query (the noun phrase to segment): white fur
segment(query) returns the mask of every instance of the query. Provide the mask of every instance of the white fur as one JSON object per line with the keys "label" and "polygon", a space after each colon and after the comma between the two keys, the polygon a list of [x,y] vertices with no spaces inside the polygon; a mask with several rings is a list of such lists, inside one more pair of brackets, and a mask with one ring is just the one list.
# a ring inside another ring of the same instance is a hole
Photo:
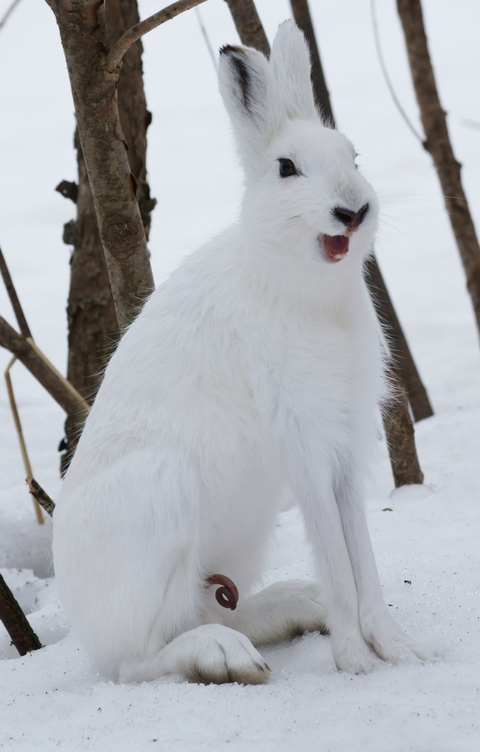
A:
{"label": "white fur", "polygon": [[[54,559],[60,597],[91,658],[105,675],[116,680],[146,680],[173,671],[195,680],[262,682],[269,670],[254,646],[310,629],[330,630],[335,663],[341,670],[368,672],[378,660],[373,651],[386,661],[414,655],[424,660],[430,656],[396,625],[384,604],[366,524],[363,502],[363,478],[376,441],[376,408],[384,385],[376,322],[362,275],[362,264],[371,247],[377,220],[377,200],[371,188],[355,168],[353,147],[342,134],[323,126],[316,114],[310,85],[308,52],[301,33],[290,21],[280,27],[269,62],[258,52],[245,48],[226,48],[220,58],[220,89],[233,124],[246,173],[246,188],[239,222],[190,256],[152,296],[121,342],[109,365],[64,484],[54,516]],[[264,551],[287,483],[300,504],[318,564],[320,584],[285,583],[248,597],[261,576]],[[368,202],[371,211],[351,239],[349,255],[337,264],[325,260],[317,236],[342,234],[344,228],[331,212],[335,206],[359,208]],[[219,607],[204,579],[215,572],[229,576],[241,591],[239,609],[230,613]],[[280,178],[278,158],[292,159],[303,175]]]}

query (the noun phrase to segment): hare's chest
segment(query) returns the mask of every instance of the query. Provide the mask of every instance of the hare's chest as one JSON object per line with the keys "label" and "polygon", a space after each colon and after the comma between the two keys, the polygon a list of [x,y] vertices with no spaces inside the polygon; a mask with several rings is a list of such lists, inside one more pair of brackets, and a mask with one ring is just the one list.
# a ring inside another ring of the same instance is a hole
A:
{"label": "hare's chest", "polygon": [[264,366],[258,372],[256,391],[259,404],[263,413],[273,420],[287,421],[300,413],[332,419],[334,415],[347,411],[352,398],[357,356],[348,333],[344,331],[323,330],[319,331],[314,328],[289,327],[278,336],[271,339],[258,361]]}

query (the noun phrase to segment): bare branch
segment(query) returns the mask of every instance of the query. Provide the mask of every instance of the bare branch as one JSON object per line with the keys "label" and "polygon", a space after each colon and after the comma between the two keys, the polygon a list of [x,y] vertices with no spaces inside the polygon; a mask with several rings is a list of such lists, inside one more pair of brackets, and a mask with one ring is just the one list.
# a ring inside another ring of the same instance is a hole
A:
{"label": "bare branch", "polygon": [[0,21],[0,31],[6,23],[8,19],[13,12],[17,6],[19,4],[20,0],[13,0],[13,1],[9,7]]}
{"label": "bare branch", "polygon": [[0,249],[0,271],[3,279],[21,332],[24,337],[32,337],[28,324],[18,297],[1,248]]}
{"label": "bare branch", "polygon": [[148,32],[154,29],[163,23],[207,0],[179,0],[156,13],[135,25],[122,35],[118,41],[114,44],[107,57],[107,71],[113,73],[117,69],[121,62],[123,57],[130,47],[139,39]]}
{"label": "bare branch", "polygon": [[48,513],[51,518],[55,509],[55,503],[33,477],[27,477],[26,481],[30,492],[35,501]]}
{"label": "bare branch", "polygon": [[4,318],[0,316],[0,345],[16,356],[57,402],[68,414],[76,414],[83,417],[90,409],[88,404],[52,365],[30,338],[28,340],[13,329]]}
{"label": "bare branch", "polygon": [[33,630],[21,608],[10,589],[0,574],[0,618],[9,634],[13,644],[16,648],[21,656],[33,650],[41,648],[42,646],[36,634]]}

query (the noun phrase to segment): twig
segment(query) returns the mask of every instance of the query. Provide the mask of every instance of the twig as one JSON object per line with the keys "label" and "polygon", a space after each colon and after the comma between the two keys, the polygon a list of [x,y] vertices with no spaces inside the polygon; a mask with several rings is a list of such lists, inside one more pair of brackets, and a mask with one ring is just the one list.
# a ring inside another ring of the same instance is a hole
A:
{"label": "twig", "polygon": [[78,193],[79,187],[77,183],[65,180],[63,180],[56,186],[55,191],[59,192],[63,196],[71,200],[76,204],[78,199]]}
{"label": "twig", "polygon": [[[4,374],[12,413],[17,433],[25,469],[28,478],[32,476],[32,471],[27,450],[20,419],[14,395],[13,387],[10,374],[10,370],[16,361],[15,355],[11,360]],[[43,516],[40,507],[34,498],[33,501],[38,524],[44,524]]]}
{"label": "twig", "polygon": [[376,9],[375,0],[371,0],[371,12],[374,37],[377,55],[382,73],[387,86],[394,103],[405,122],[412,133],[419,142],[424,145],[425,140],[417,131],[409,119],[398,98],[388,73],[381,46]]}
{"label": "twig", "polygon": [[11,303],[21,332],[24,337],[31,339],[32,335],[18,297],[1,248],[0,249],[0,270]]}
{"label": "twig", "polygon": [[43,507],[44,510],[52,517],[55,509],[55,503],[33,477],[29,476],[25,479],[30,492],[36,502]]}
{"label": "twig", "polygon": [[180,0],[168,6],[135,25],[125,32],[113,46],[110,51],[107,57],[107,71],[112,73],[117,69],[121,62],[123,57],[131,46],[139,39],[148,32],[154,29],[163,23],[192,8],[207,0]]}
{"label": "twig", "polygon": [[216,71],[217,69],[217,63],[215,54],[205,25],[200,11],[197,7],[195,10],[200,29],[206,45],[208,52],[213,64]]}
{"label": "twig", "polygon": [[42,646],[37,635],[33,630],[21,608],[10,589],[0,574],[0,618],[11,638],[13,644],[16,648],[21,656],[31,651],[41,648]]}
{"label": "twig", "polygon": [[13,1],[9,7],[0,21],[0,31],[6,23],[8,19],[15,9],[18,4],[19,4],[20,0],[13,0]]}

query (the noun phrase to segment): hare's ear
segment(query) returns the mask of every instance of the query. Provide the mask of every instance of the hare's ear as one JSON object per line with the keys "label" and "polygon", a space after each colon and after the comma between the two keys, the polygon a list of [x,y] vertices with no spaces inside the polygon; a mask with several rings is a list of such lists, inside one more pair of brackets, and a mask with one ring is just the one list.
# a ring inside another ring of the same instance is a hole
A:
{"label": "hare's ear", "polygon": [[291,19],[280,25],[273,43],[270,62],[273,74],[276,81],[279,93],[283,100],[289,117],[303,119],[315,119],[319,117],[315,104],[310,75],[311,65],[309,49],[303,33]]}
{"label": "hare's ear", "polygon": [[219,73],[219,84],[222,97],[234,129],[241,157],[247,172],[254,171],[257,165],[260,169],[261,158],[266,146],[286,116],[284,106],[277,93],[268,61],[263,54],[252,48],[244,47],[225,46],[220,50]]}

